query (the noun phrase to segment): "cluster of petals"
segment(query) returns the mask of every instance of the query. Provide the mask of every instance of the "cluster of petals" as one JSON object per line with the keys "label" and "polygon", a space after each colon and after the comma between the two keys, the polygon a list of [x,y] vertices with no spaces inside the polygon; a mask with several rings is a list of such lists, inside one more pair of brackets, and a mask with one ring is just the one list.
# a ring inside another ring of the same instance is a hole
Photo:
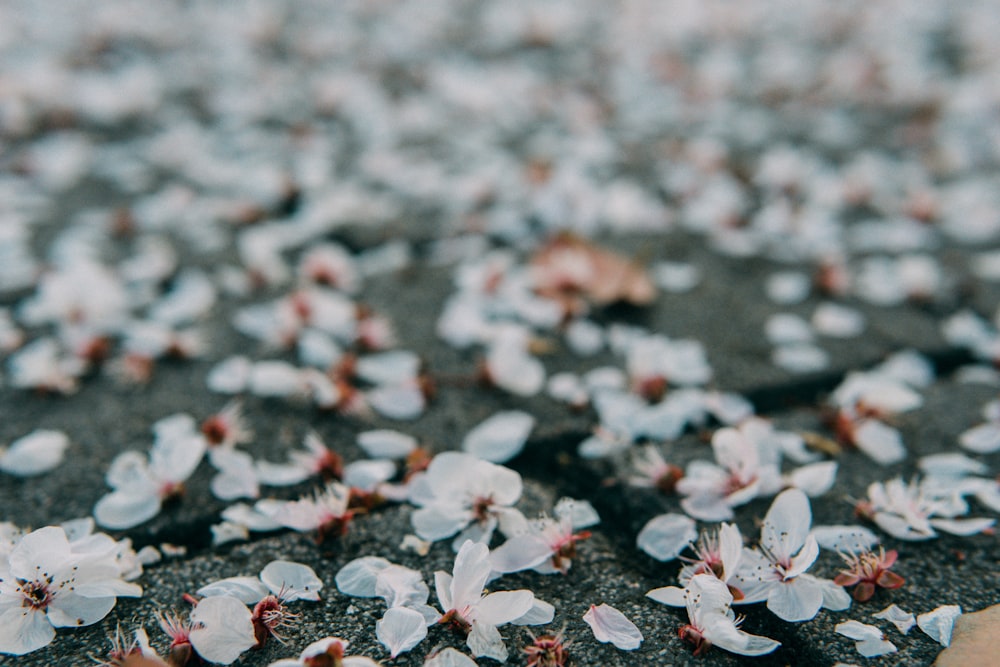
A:
{"label": "cluster of petals", "polygon": [[9,552],[0,555],[0,653],[22,655],[42,648],[53,640],[56,628],[93,625],[105,617],[114,607],[118,597],[139,597],[142,593],[141,587],[125,580],[121,560],[123,546],[102,533],[83,535],[71,540],[64,527],[48,526],[18,537]]}
{"label": "cluster of petals", "polygon": [[913,541],[932,539],[941,531],[955,535],[966,536],[981,532],[995,525],[995,519],[963,519],[957,518],[969,512],[969,506],[960,492],[961,480],[957,480],[950,484],[942,484],[938,479],[927,477],[923,479],[915,478],[908,483],[897,477],[885,482],[875,482],[869,485],[866,498],[858,506],[858,511],[876,524],[882,530],[899,539]]}
{"label": "cluster of petals", "polygon": [[733,518],[733,508],[744,504],[757,497],[773,495],[784,487],[802,488],[810,495],[822,495],[833,485],[837,467],[833,462],[808,463],[783,477],[780,471],[782,457],[786,454],[808,460],[808,455],[799,436],[774,430],[768,422],[756,418],[747,420],[737,428],[728,427],[716,431],[711,441],[716,463],[695,460],[688,467],[683,477],[676,484],[677,491],[683,496],[681,507],[692,517],[706,521],[729,520]]}
{"label": "cluster of petals", "polygon": [[850,607],[851,599],[844,589],[832,581],[816,577],[807,573],[819,555],[819,545],[810,531],[812,513],[807,496],[799,489],[788,489],[776,497],[764,519],[758,549],[744,549],[739,570],[735,578],[736,586],[744,594],[738,604],[748,604],[765,601],[769,610],[784,621],[797,622],[810,620],[823,608],[839,611]]}
{"label": "cluster of petals", "polygon": [[412,649],[427,635],[427,628],[441,617],[441,613],[427,604],[430,591],[419,572],[390,562],[382,557],[366,556],[350,562],[339,570],[336,576],[337,590],[346,595],[361,597],[380,597],[386,602],[387,610],[376,624],[376,636],[389,651],[392,658]]}
{"label": "cluster of petals", "polygon": [[724,582],[709,574],[696,574],[688,582],[682,593],[683,604],[688,612],[689,623],[679,629],[679,637],[695,645],[695,655],[699,655],[714,646],[738,655],[757,656],[770,653],[780,646],[780,642],[761,636],[748,633],[740,629],[741,620],[737,619],[731,608],[733,596]]}
{"label": "cluster of petals", "polygon": [[462,452],[443,452],[433,459],[424,474],[410,483],[409,500],[418,507],[412,514],[411,521],[416,534],[422,539],[436,541],[456,535],[452,545],[456,552],[466,540],[488,543],[497,527],[506,535],[514,535],[525,530],[526,518],[513,505],[521,498],[522,480],[518,472]]}
{"label": "cluster of petals", "polygon": [[122,529],[134,527],[158,515],[164,501],[183,494],[183,484],[197,468],[207,450],[207,443],[190,414],[177,414],[159,420],[153,425],[154,443],[147,457],[137,451],[127,451],[120,454],[113,460],[106,475],[106,481],[113,491],[99,499],[92,512],[98,524],[107,528]]}
{"label": "cluster of petals", "polygon": [[512,535],[499,547],[490,553],[491,567],[495,573],[506,574],[530,569],[542,574],[565,573],[569,570],[576,552],[576,543],[591,535],[583,529],[596,525],[600,520],[596,510],[586,501],[563,498],[555,506],[552,517],[544,517],[527,521],[525,532]]}
{"label": "cluster of petals", "polygon": [[444,613],[438,622],[450,624],[465,634],[468,647],[476,657],[490,657],[501,662],[506,661],[509,653],[497,628],[506,624],[531,625],[550,623],[555,613],[552,605],[536,599],[530,590],[500,591],[484,594],[484,588],[491,574],[489,550],[486,545],[468,540],[460,547],[456,556],[452,575],[442,571],[435,572],[435,590]]}
{"label": "cluster of petals", "polygon": [[899,377],[891,368],[866,373],[856,372],[850,373],[831,396],[831,403],[837,411],[833,426],[838,436],[842,441],[858,448],[880,465],[888,465],[902,461],[906,456],[906,449],[899,431],[886,422],[895,416],[919,408],[923,403],[923,397],[914,389],[912,376]]}

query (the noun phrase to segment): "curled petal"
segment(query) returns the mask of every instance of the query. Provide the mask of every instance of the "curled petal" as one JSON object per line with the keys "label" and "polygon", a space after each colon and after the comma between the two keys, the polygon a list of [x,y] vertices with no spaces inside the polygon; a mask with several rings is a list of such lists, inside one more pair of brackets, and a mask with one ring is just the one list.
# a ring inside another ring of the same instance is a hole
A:
{"label": "curled petal", "polygon": [[590,626],[596,639],[603,643],[611,643],[621,650],[634,650],[638,648],[643,640],[642,634],[634,624],[618,610],[606,604],[598,606],[592,605],[583,617],[584,621]]}

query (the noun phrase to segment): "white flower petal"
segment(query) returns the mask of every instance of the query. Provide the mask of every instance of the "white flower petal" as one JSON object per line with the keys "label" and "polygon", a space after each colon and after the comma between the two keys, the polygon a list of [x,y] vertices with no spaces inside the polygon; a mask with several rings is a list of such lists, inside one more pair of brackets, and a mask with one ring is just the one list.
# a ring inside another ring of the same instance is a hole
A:
{"label": "white flower petal", "polygon": [[283,598],[289,601],[296,600],[305,600],[316,601],[320,600],[319,591],[323,588],[323,583],[312,568],[303,564],[282,560],[275,560],[266,565],[260,574],[260,580],[265,584],[272,594],[282,594]]}
{"label": "white flower petal", "polygon": [[543,538],[537,535],[530,534],[528,535],[518,535],[507,540],[503,545],[492,551],[490,557],[491,567],[496,573],[506,574],[530,569],[544,562],[553,555],[553,549]]}
{"label": "white flower petal", "polygon": [[535,418],[526,412],[518,411],[506,411],[497,413],[485,420],[468,432],[462,443],[462,450],[487,461],[502,463],[514,458],[522,450],[535,423]]}
{"label": "white flower petal", "polygon": [[995,519],[982,518],[974,519],[946,519],[932,518],[929,523],[935,528],[954,535],[963,536],[968,536],[976,534],[990,528],[996,523]]}
{"label": "white flower petal", "polygon": [[650,590],[646,593],[646,597],[665,605],[677,607],[686,607],[686,589],[674,586],[669,587],[662,587]]}
{"label": "white flower petal", "polygon": [[426,406],[426,399],[418,384],[414,382],[394,385],[382,385],[364,393],[368,402],[374,410],[384,417],[401,421],[418,419],[423,413]]}
{"label": "white flower petal", "polygon": [[599,606],[592,605],[582,618],[590,626],[596,639],[603,643],[611,643],[621,650],[634,650],[638,648],[643,640],[643,636],[637,627],[617,609],[604,603]]}
{"label": "white flower petal", "polygon": [[257,644],[250,610],[236,598],[226,596],[202,598],[190,613],[193,628],[190,633],[190,642],[199,655],[209,662],[228,665],[235,661],[243,653]]}
{"label": "white flower petal", "polygon": [[471,658],[460,652],[456,649],[448,647],[430,657],[424,662],[423,667],[477,667],[477,663]]}
{"label": "white flower petal", "polygon": [[117,600],[114,596],[88,597],[72,592],[61,592],[48,607],[48,620],[54,627],[80,627],[90,625],[103,619],[115,606]]}
{"label": "white flower petal", "polygon": [[637,545],[647,554],[660,561],[669,561],[675,559],[686,546],[697,538],[697,531],[695,521],[688,517],[680,514],[668,513],[653,518],[643,527],[637,538]]}
{"label": "white flower petal", "polygon": [[379,572],[392,565],[388,560],[380,557],[366,556],[354,560],[348,563],[337,572],[335,579],[336,586],[340,592],[346,595],[358,597],[375,597],[377,578]]}
{"label": "white flower petal", "polygon": [[473,654],[478,657],[489,657],[501,662],[505,662],[508,656],[508,651],[496,627],[488,624],[473,621],[470,633],[467,638],[467,645]]}
{"label": "white flower petal", "polygon": [[489,549],[485,544],[468,541],[461,546],[456,556],[453,571],[453,580],[451,584],[452,604],[457,608],[470,604],[476,604],[480,599],[491,570],[489,560]]}
{"label": "white flower petal", "polygon": [[800,576],[790,581],[780,583],[772,587],[767,600],[767,608],[781,619],[790,622],[798,622],[810,620],[816,616],[823,604],[823,592],[821,587]]}
{"label": "white flower petal", "polygon": [[920,629],[940,644],[946,647],[950,645],[954,623],[962,613],[961,607],[957,605],[944,605],[926,613],[917,616],[917,624]]}
{"label": "white flower petal", "polygon": [[248,605],[255,604],[268,595],[268,589],[258,578],[245,576],[236,576],[217,581],[202,587],[196,591],[197,595],[204,597],[223,596],[233,597]]}
{"label": "white flower petal", "polygon": [[513,621],[527,614],[532,608],[534,597],[533,592],[526,590],[518,590],[516,591],[502,591],[491,593],[483,597],[476,605],[475,618],[480,622],[495,626],[499,626]]}
{"label": "white flower petal", "polygon": [[23,655],[40,649],[51,643],[55,636],[55,631],[43,611],[19,606],[7,608],[0,616],[0,653],[16,655]]}
{"label": "white flower petal", "polygon": [[906,459],[907,453],[899,431],[875,419],[866,419],[854,430],[854,443],[862,451],[880,465],[890,465]]}
{"label": "white flower petal", "polygon": [[784,491],[776,497],[765,517],[761,532],[761,545],[771,553],[780,558],[793,556],[805,542],[809,532],[812,516],[808,497],[800,490],[794,488]]}
{"label": "white flower petal", "polygon": [[985,423],[963,432],[959,437],[959,444],[965,449],[974,453],[986,454],[994,453],[1000,450],[1000,424],[990,423]]}
{"label": "white flower petal", "polygon": [[53,469],[61,463],[64,457],[65,450],[69,444],[69,439],[65,434],[59,431],[45,430],[37,430],[13,442],[6,450],[0,447],[0,470],[7,473],[23,477],[38,475]]}
{"label": "white flower petal", "polygon": [[419,612],[401,607],[394,607],[387,610],[381,619],[376,622],[376,636],[379,642],[384,645],[390,653],[390,657],[394,659],[400,654],[412,650],[427,634],[427,625],[424,618]]}
{"label": "white flower petal", "polygon": [[545,601],[535,598],[530,609],[524,614],[510,622],[515,625],[544,625],[552,622],[554,618],[555,610],[553,605]]}
{"label": "white flower petal", "polygon": [[417,440],[413,436],[389,429],[380,429],[359,433],[357,437],[357,443],[370,458],[403,459],[417,448]]}

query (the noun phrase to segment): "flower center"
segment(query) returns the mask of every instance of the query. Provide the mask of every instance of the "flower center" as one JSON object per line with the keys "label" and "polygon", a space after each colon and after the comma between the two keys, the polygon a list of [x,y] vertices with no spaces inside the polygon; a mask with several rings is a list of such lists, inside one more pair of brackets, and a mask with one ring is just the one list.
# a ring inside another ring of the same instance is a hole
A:
{"label": "flower center", "polygon": [[34,581],[18,580],[23,598],[22,606],[42,610],[46,609],[53,597],[46,582]]}

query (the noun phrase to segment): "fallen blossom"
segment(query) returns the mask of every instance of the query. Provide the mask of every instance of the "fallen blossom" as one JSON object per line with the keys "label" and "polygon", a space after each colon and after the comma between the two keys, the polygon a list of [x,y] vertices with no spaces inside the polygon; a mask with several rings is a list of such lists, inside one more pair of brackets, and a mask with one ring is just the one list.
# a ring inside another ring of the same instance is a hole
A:
{"label": "fallen blossom", "polygon": [[137,585],[123,581],[114,551],[99,553],[76,552],[62,527],[48,526],[19,537],[7,557],[0,562],[0,653],[23,655],[45,647],[55,638],[55,628],[93,625],[105,617],[114,607],[118,597],[141,597],[142,589]]}
{"label": "fallen blossom", "polygon": [[355,512],[349,509],[350,495],[349,488],[333,481],[320,490],[315,491],[312,497],[304,497],[294,501],[271,503],[258,502],[254,507],[281,525],[300,532],[316,531],[319,543],[331,537],[339,537],[345,535]]}
{"label": "fallen blossom", "polygon": [[886,553],[881,546],[877,554],[870,550],[866,550],[855,553],[841,553],[848,567],[844,569],[833,579],[837,585],[847,587],[856,586],[851,595],[857,602],[867,602],[874,594],[877,587],[888,589],[895,589],[901,587],[905,582],[904,578],[889,569],[895,564],[898,554],[894,549]]}
{"label": "fallen blossom", "polygon": [[524,530],[526,519],[513,506],[521,496],[522,480],[517,472],[466,453],[444,452],[434,458],[424,474],[410,488],[410,500],[419,508],[410,516],[415,533],[423,539],[436,541],[458,534],[453,541],[453,547],[456,551],[466,539],[488,543],[497,527],[507,536]]}
{"label": "fallen blossom", "polygon": [[617,609],[603,602],[600,606],[591,605],[589,610],[584,614],[583,619],[591,628],[595,638],[602,643],[611,643],[620,650],[630,651],[639,648],[643,640],[643,636],[637,627]]}
{"label": "fallen blossom", "polygon": [[684,603],[690,622],[678,630],[681,639],[695,645],[694,656],[702,654],[714,645],[727,651],[740,655],[755,656],[768,654],[780,646],[780,642],[761,636],[751,634],[739,629],[742,619],[737,619],[731,609],[733,598],[726,584],[712,575],[696,574],[689,580],[683,594]]}
{"label": "fallen blossom", "polygon": [[746,604],[766,600],[768,609],[784,621],[795,622],[810,620],[824,607],[834,610],[842,610],[850,607],[850,596],[834,582],[814,577],[805,573],[815,561],[820,551],[814,536],[809,535],[812,514],[807,496],[799,489],[789,489],[777,495],[763,521],[759,549],[744,550],[744,565],[736,577],[736,583],[745,596],[739,603]]}
{"label": "fallen blossom", "polygon": [[522,649],[527,659],[526,667],[565,667],[568,663],[570,656],[568,649],[572,642],[564,639],[562,631],[555,634],[535,635],[528,631],[532,641]]}
{"label": "fallen blossom", "polygon": [[439,570],[435,574],[435,586],[438,599],[445,612],[437,623],[448,624],[465,635],[469,648],[476,657],[491,657],[503,663],[509,653],[497,628],[507,623],[516,622],[531,611],[535,601],[533,593],[527,590],[493,592],[485,595],[483,589],[490,575],[489,550],[485,545],[468,540],[461,546],[456,556],[452,575]]}
{"label": "fallen blossom", "polygon": [[194,471],[200,462],[207,447],[205,439],[197,430],[193,418],[185,414],[178,414],[160,420],[153,425],[155,440],[148,459],[138,452],[130,451],[118,455],[113,461],[106,475],[106,481],[114,490],[97,501],[93,512],[98,524],[108,528],[121,529],[129,528],[147,521],[158,514],[164,501],[183,494],[183,483]]}
{"label": "fallen blossom", "polygon": [[981,532],[995,524],[995,519],[958,519],[954,518],[968,512],[968,504],[956,493],[959,482],[954,482],[952,491],[930,483],[931,477],[923,480],[914,479],[907,485],[900,477],[885,482],[875,482],[868,486],[868,498],[859,504],[858,511],[875,522],[878,527],[897,538],[912,541],[931,539],[937,536],[937,530],[960,536],[967,536]]}
{"label": "fallen blossom", "polygon": [[576,554],[576,544],[590,537],[590,531],[580,531],[599,522],[598,514],[588,502],[565,498],[560,500],[553,512],[555,518],[545,517],[529,521],[525,532],[512,536],[490,554],[492,568],[496,573],[505,574],[530,569],[542,574],[567,573]]}
{"label": "fallen blossom", "polygon": [[[706,574],[715,577],[727,585],[733,598],[742,600],[743,594],[735,584],[735,576],[739,570],[743,549],[743,539],[738,527],[733,524],[723,523],[715,532],[703,531],[699,537],[697,543],[691,545],[697,558],[679,556],[686,563],[678,575],[678,580],[682,587],[686,587],[691,578],[700,574]],[[645,596],[663,604],[680,607],[685,605],[685,589],[676,587],[662,587],[648,591]]]}

